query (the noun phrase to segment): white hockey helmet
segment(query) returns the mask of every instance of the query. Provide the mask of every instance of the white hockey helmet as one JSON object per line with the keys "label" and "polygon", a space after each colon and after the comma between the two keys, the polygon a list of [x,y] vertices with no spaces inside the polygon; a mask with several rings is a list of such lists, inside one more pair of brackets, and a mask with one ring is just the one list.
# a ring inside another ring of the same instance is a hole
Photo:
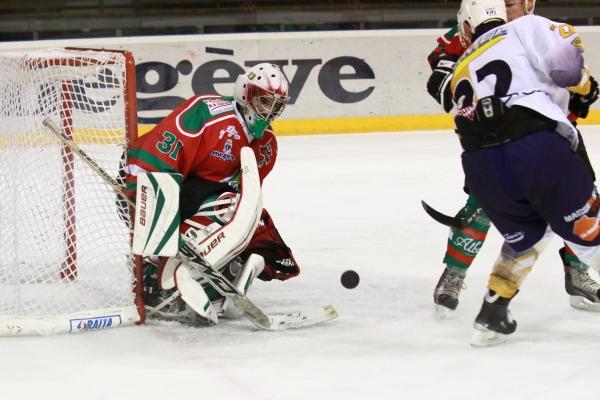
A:
{"label": "white hockey helmet", "polygon": [[260,63],[250,68],[243,74],[239,75],[235,83],[234,96],[235,102],[241,106],[241,110],[247,126],[251,134],[258,139],[262,137],[267,126],[282,113],[289,99],[288,92],[288,82],[284,74],[278,66],[270,63]]}
{"label": "white hockey helmet", "polygon": [[471,40],[465,31],[465,23],[469,25],[470,33],[473,34],[478,26],[484,23],[494,20],[500,20],[506,22],[507,18],[506,9],[504,0],[462,0],[460,9],[457,14],[457,18],[459,27],[460,38],[463,43],[469,43]]}

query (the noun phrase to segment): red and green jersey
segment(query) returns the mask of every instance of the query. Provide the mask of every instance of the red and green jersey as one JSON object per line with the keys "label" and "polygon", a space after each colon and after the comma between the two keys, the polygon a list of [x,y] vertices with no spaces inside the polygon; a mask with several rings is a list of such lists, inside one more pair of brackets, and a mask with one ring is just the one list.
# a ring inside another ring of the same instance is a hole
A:
{"label": "red and green jersey", "polygon": [[216,95],[201,95],[190,98],[175,109],[149,132],[130,143],[128,151],[128,170],[126,192],[129,197],[134,199],[138,172],[170,172],[182,174],[184,182],[188,177],[196,177],[215,182],[225,182],[237,179],[240,168],[240,152],[242,147],[247,146],[252,148],[256,156],[261,183],[272,169],[277,155],[277,143],[273,130],[268,126],[262,139],[255,139],[248,131],[242,117],[237,110],[233,99]]}
{"label": "red and green jersey", "polygon": [[458,25],[456,25],[437,39],[438,46],[432,51],[428,57],[428,61],[432,69],[437,65],[437,62],[442,55],[452,56],[456,58],[460,57],[466,49],[461,42],[458,30]]}

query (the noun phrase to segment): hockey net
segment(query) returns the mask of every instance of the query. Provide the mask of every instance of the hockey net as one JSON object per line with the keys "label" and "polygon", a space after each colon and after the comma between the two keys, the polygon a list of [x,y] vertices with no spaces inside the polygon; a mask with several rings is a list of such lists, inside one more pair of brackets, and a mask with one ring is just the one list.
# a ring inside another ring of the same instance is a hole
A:
{"label": "hockey net", "polygon": [[130,248],[130,231],[127,211],[117,205],[115,193],[68,147],[63,145],[42,123],[47,117],[110,175],[117,178],[120,164],[129,140],[137,136],[135,88],[135,67],[131,53],[116,51],[69,49],[0,52],[0,335],[29,334],[50,334],[85,331],[143,322],[143,304],[141,300],[140,269],[135,267]]}

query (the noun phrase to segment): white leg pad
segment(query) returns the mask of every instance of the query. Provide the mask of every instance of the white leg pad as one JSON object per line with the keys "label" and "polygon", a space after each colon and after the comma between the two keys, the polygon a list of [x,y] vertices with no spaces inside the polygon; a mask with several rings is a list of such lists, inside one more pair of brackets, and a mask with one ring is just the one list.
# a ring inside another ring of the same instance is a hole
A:
{"label": "white leg pad", "polygon": [[200,283],[193,279],[188,268],[183,264],[176,267],[174,275],[175,281],[175,285],[179,291],[183,300],[199,315],[216,324],[218,323],[218,317],[216,312]]}
{"label": "white leg pad", "polygon": [[[248,258],[239,272],[236,276],[233,282],[234,286],[242,293],[245,295],[250,287],[255,277],[261,273],[265,266],[264,259],[262,256],[255,254],[251,254]],[[229,307],[231,303],[230,299],[226,298],[221,309],[222,315],[227,318],[236,318],[241,315],[234,307]]]}
{"label": "white leg pad", "polygon": [[171,289],[175,287],[175,272],[177,268],[182,264],[180,260],[174,257],[170,257],[167,261],[165,266],[161,274],[160,287],[167,290]]}
{"label": "white leg pad", "polygon": [[199,242],[189,237],[183,237],[184,241],[191,247],[196,254],[202,257],[217,270],[226,264],[245,249],[250,242],[259,223],[262,212],[262,195],[257,164],[253,151],[247,146],[241,149],[241,187],[240,199],[236,209],[230,221]]}

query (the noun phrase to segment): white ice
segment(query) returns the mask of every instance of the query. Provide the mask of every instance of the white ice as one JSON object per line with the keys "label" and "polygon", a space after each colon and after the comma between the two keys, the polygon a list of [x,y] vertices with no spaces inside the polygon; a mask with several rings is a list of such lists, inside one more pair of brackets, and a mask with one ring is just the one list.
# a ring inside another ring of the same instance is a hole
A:
{"label": "white ice", "polygon": [[[442,211],[453,214],[465,203],[458,140],[449,132],[408,132],[404,133],[280,138],[278,165],[264,185],[264,202],[302,268],[301,276],[286,282],[255,283],[248,296],[269,312],[282,312],[331,303],[339,310],[339,318],[321,326],[275,333],[258,331],[246,320],[227,321],[213,328],[188,328],[175,323],[156,323],[69,336],[1,338],[1,347],[0,399],[172,400],[193,399],[254,399],[258,400],[355,399],[503,399],[560,399],[596,396],[600,372],[600,314],[576,310],[569,307],[556,237],[529,276],[511,307],[520,327],[507,343],[493,348],[476,349],[469,346],[473,320],[479,309],[488,275],[502,240],[493,228],[470,271],[458,310],[452,318],[442,321],[434,319],[432,293],[442,267],[448,230],[429,218],[420,207],[421,198]],[[595,168],[600,172],[600,127],[582,127]],[[351,291],[340,286],[340,274],[350,268],[360,273],[360,285]]]}

